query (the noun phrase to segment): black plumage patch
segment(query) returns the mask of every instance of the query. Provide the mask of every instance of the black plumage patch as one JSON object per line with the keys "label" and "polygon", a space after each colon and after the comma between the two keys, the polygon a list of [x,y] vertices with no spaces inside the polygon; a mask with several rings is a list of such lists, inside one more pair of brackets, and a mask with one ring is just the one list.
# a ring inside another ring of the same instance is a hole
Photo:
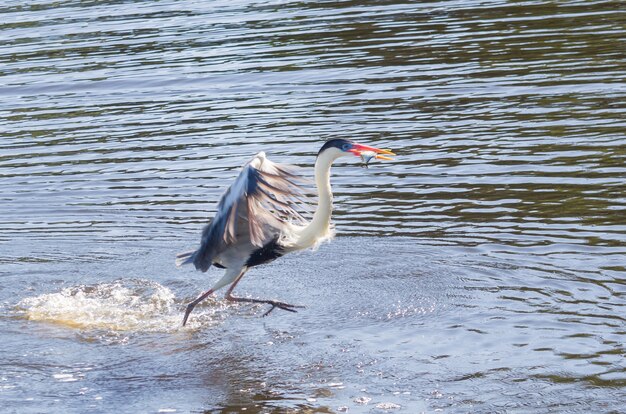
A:
{"label": "black plumage patch", "polygon": [[251,267],[270,262],[284,255],[284,251],[282,247],[278,242],[278,239],[274,239],[260,248],[252,252],[246,263],[246,267]]}
{"label": "black plumage patch", "polygon": [[353,142],[345,139],[333,139],[326,141],[324,145],[321,148],[318,153],[318,157],[323,152],[328,149],[333,148],[337,148],[343,150],[344,150],[343,147],[347,145],[349,146],[353,144]]}

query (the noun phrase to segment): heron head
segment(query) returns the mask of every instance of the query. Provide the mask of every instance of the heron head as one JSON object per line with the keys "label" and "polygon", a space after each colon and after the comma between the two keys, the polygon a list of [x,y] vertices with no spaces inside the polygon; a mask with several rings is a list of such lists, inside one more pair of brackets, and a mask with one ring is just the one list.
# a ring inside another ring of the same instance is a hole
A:
{"label": "heron head", "polygon": [[323,145],[318,154],[318,158],[323,153],[330,153],[334,159],[344,156],[353,155],[360,157],[366,165],[372,159],[392,160],[392,158],[386,155],[396,155],[389,150],[377,148],[362,144],[356,143],[352,141],[344,139],[333,139],[328,141]]}

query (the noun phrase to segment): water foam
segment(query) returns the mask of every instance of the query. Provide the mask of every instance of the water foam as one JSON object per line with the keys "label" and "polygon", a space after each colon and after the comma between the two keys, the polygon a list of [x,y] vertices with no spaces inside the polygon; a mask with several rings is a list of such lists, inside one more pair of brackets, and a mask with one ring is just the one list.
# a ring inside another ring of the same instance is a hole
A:
{"label": "water foam", "polygon": [[[116,282],[98,284],[92,286],[84,285],[66,288],[60,291],[23,299],[18,306],[29,320],[40,321],[57,324],[79,329],[99,329],[114,331],[168,332],[180,330],[182,317],[180,306],[171,290],[153,281],[139,280],[121,280]],[[217,309],[213,313],[201,312],[203,318],[195,318],[198,322],[189,326],[192,330],[196,324],[206,325],[208,319],[212,317]]]}

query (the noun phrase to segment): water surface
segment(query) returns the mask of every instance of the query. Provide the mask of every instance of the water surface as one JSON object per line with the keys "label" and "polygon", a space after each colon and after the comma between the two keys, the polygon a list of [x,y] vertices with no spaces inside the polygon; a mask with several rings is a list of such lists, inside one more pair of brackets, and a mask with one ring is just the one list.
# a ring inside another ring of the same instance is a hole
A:
{"label": "water surface", "polygon": [[[165,1],[0,2],[0,352],[0,398],[5,412],[430,412],[619,412],[625,404],[626,184],[626,70],[623,4],[616,1],[435,1],[431,2]],[[184,305],[221,276],[217,269],[204,274],[174,267],[174,254],[194,247],[222,192],[248,158],[263,149],[273,161],[296,164],[311,173],[316,151],[329,138],[346,138],[396,151],[396,160],[360,168],[356,159],[338,163],[333,170],[337,239],[316,251],[297,254],[251,271],[237,288],[240,295],[287,300],[307,307],[297,314],[276,311],[262,319],[263,307],[226,304],[218,294],[199,307],[185,328],[179,327]]]}

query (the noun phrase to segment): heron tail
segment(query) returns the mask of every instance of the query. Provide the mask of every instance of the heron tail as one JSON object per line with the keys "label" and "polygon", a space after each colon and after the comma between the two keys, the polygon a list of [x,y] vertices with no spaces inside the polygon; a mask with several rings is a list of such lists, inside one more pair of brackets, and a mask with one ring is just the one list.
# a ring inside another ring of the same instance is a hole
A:
{"label": "heron tail", "polygon": [[185,252],[177,254],[176,258],[175,263],[177,267],[188,264],[193,263],[196,269],[201,271],[206,272],[211,265],[213,256],[212,254],[207,254],[202,248],[198,250]]}
{"label": "heron tail", "polygon": [[186,264],[193,263],[194,261],[196,251],[194,250],[192,251],[191,251],[180,253],[176,255],[176,259],[175,261],[176,267],[179,267]]}

